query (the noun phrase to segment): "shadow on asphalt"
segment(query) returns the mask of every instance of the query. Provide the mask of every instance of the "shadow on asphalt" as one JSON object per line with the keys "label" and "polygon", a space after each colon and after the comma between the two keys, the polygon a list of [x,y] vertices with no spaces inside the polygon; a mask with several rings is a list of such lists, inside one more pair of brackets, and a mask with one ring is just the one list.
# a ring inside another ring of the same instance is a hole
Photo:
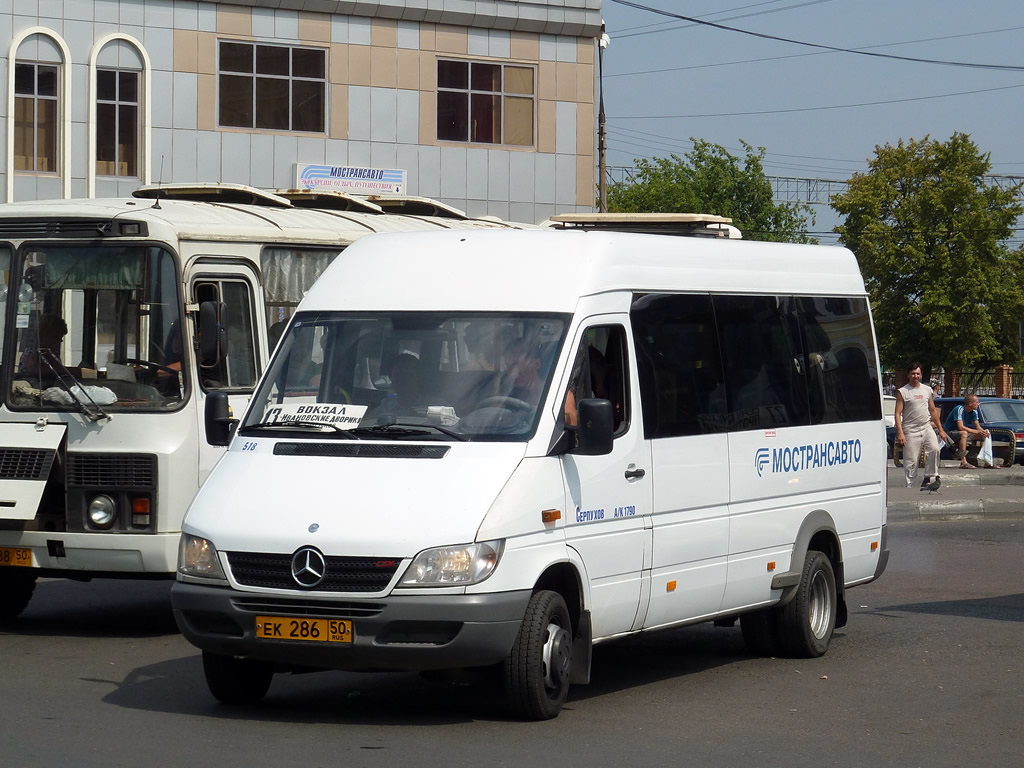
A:
{"label": "shadow on asphalt", "polygon": [[889,616],[895,613],[933,614],[975,619],[983,619],[1003,621],[1024,622],[1024,593],[985,598],[974,598],[961,600],[925,602],[888,606],[869,612],[881,616]]}
{"label": "shadow on asphalt", "polygon": [[[123,681],[104,680],[115,687],[102,701],[124,708],[234,720],[265,722],[383,725],[430,725],[477,721],[516,722],[505,710],[500,687],[485,684],[463,685],[430,681],[412,673],[386,673],[366,674],[331,671],[294,675],[276,674],[266,699],[252,706],[228,706],[216,702],[206,688],[200,654],[194,655],[134,669]],[[643,687],[748,659],[738,628],[724,629],[700,625],[597,646],[594,650],[591,684],[572,688],[564,710],[571,711],[574,703],[630,688],[643,696]]]}
{"label": "shadow on asphalt", "polygon": [[31,602],[19,618],[0,626],[0,633],[30,636],[146,638],[179,633],[171,611],[170,591],[173,580],[148,581],[112,579],[97,579],[87,582],[57,579],[38,580]]}

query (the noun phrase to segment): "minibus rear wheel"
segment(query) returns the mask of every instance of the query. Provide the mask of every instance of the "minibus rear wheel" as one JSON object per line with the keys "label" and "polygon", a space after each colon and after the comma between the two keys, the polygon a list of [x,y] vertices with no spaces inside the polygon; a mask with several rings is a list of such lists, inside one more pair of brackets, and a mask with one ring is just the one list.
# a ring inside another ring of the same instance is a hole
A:
{"label": "minibus rear wheel", "polygon": [[567,696],[572,662],[572,624],[566,604],[561,595],[552,591],[542,590],[533,594],[527,607],[519,633],[504,664],[504,684],[509,707],[516,716],[539,720],[553,718],[557,716]]}
{"label": "minibus rear wheel", "polygon": [[790,602],[782,608],[779,618],[780,639],[785,652],[792,657],[805,658],[820,657],[827,651],[836,622],[837,593],[834,573],[831,562],[825,554],[819,551],[809,550],[806,555],[801,578],[796,594]]}
{"label": "minibus rear wheel", "polygon": [[33,569],[21,567],[0,568],[0,622],[10,621],[18,617],[28,604],[35,589],[37,574]]}
{"label": "minibus rear wheel", "polygon": [[269,664],[253,660],[219,655],[204,651],[203,656],[204,673],[209,690],[216,699],[226,704],[237,705],[257,703],[266,695],[272,680],[273,668]]}

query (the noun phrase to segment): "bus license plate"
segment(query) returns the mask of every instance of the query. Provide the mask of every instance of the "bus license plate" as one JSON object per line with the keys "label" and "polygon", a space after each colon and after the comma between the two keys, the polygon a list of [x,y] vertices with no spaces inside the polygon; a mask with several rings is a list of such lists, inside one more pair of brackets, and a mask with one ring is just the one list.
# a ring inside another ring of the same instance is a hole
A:
{"label": "bus license plate", "polygon": [[303,618],[268,616],[256,616],[256,639],[293,640],[320,642],[353,643],[352,625],[351,621],[345,620],[314,618]]}
{"label": "bus license plate", "polygon": [[0,566],[13,566],[32,567],[32,556],[31,549],[25,548],[0,547]]}

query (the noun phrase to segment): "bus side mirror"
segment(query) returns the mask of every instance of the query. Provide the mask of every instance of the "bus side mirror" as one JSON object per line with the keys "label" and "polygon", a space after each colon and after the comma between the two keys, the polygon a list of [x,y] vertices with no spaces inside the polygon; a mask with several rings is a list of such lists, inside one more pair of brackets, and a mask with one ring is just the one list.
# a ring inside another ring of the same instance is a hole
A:
{"label": "bus side mirror", "polygon": [[606,399],[586,398],[579,401],[578,406],[577,446],[573,453],[584,455],[605,455],[611,453],[613,445],[614,421],[614,410],[611,402]]}
{"label": "bus side mirror", "polygon": [[204,417],[207,443],[217,446],[227,446],[230,442],[238,423],[237,419],[232,418],[228,395],[221,391],[211,391],[206,397]]}
{"label": "bus side mirror", "polygon": [[217,365],[226,351],[226,307],[222,302],[208,301],[200,303],[199,322],[199,365],[204,368],[211,368]]}

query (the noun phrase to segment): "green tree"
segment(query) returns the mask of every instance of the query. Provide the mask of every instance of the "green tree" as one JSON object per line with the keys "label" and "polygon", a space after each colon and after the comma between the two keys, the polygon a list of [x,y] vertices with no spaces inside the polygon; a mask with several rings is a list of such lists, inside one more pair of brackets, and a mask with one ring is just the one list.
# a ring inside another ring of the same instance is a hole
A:
{"label": "green tree", "polygon": [[703,213],[730,217],[746,239],[793,242],[814,242],[807,235],[808,219],[812,226],[815,218],[807,205],[774,202],[773,190],[763,171],[764,148],[756,149],[742,141],[747,156],[742,159],[734,156],[721,146],[700,139],[692,139],[695,147],[682,158],[675,156],[636,161],[637,173],[633,180],[609,185],[608,208],[614,212]]}
{"label": "green tree", "polygon": [[985,181],[990,168],[989,155],[982,153],[966,134],[956,133],[945,143],[925,138],[877,148],[866,173],[853,176],[845,193],[834,196],[831,205],[846,220],[836,228],[842,242],[856,254],[871,298],[882,361],[893,368],[918,359],[929,369],[934,365],[977,370],[1018,360],[1018,321],[1024,313],[1024,252],[1008,248],[1005,243],[1022,211],[1015,189],[1004,190]]}

